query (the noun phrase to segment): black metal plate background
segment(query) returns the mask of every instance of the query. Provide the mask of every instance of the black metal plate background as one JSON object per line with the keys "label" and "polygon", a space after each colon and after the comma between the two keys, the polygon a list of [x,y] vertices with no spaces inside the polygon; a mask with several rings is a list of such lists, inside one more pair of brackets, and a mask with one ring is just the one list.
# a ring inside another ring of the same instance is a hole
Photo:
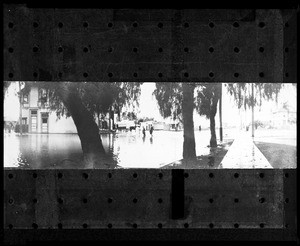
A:
{"label": "black metal plate background", "polygon": [[[150,81],[241,82],[297,82],[297,15],[295,10],[180,10],[170,9],[156,10],[70,9],[32,9],[22,5],[6,5],[3,12],[4,16],[3,28],[4,32],[4,80],[13,81]],[[296,240],[296,170],[266,170],[267,176],[272,177],[281,172],[281,183],[270,183],[269,190],[280,191],[283,208],[283,219],[277,219],[276,225],[282,225],[281,229],[272,229],[278,227],[251,229],[198,229],[184,228],[182,222],[175,224],[174,228],[180,224],[181,229],[139,229],[65,230],[33,230],[5,229],[5,242],[24,242],[28,240],[54,240],[58,238],[67,240],[86,239],[112,240],[116,239],[173,240],[241,239],[246,240],[260,239],[269,240]],[[24,184],[22,193],[14,186],[10,188],[5,177],[5,207],[11,195],[15,198],[12,207],[22,199],[29,202],[10,210],[12,214],[7,218],[26,227],[35,223],[46,226],[61,219],[70,226],[73,222],[64,217],[67,213],[59,213],[62,218],[55,218],[57,206],[46,203],[37,210],[31,202],[35,197],[42,197],[45,201],[55,195],[56,179],[45,178],[52,172],[38,170],[46,177],[34,180],[30,177]],[[190,183],[194,176],[193,172],[185,182],[187,195],[189,191],[197,193],[197,186]],[[31,171],[15,171],[18,182],[32,175]],[[255,192],[269,186],[256,186],[262,182],[252,179],[254,185],[249,187]],[[45,195],[37,187],[38,182],[45,182],[38,185],[49,187]],[[222,177],[230,174],[232,170],[220,170]],[[167,187],[171,185],[170,179],[160,197],[169,192]],[[208,170],[196,170],[199,175],[205,174]],[[15,216],[15,211],[22,215],[19,221]],[[254,170],[242,170],[250,176]],[[234,47],[239,47],[240,53],[234,53]],[[213,54],[208,51],[209,47],[215,48]],[[233,22],[238,22],[240,27],[234,27]],[[264,47],[264,52],[259,51],[259,47]],[[289,203],[284,203],[285,198],[289,198]],[[63,48],[63,52],[58,51],[59,46]],[[205,199],[211,196],[207,191]],[[84,47],[88,47],[88,52],[84,52]],[[233,73],[239,73],[239,77],[235,77]],[[82,196],[88,191],[83,189]],[[214,77],[208,76],[213,71]],[[235,181],[228,180],[228,185]],[[263,220],[256,218],[257,223]],[[9,52],[9,48],[13,48],[13,52]],[[6,175],[10,170],[4,170]],[[137,22],[137,27],[132,26]]]}
{"label": "black metal plate background", "polygon": [[[296,78],[296,11],[268,10],[172,10],[164,9],[160,10],[66,9],[33,9],[18,5],[6,5],[4,11],[4,80],[69,81],[186,81],[207,82],[211,81],[228,82],[293,82]],[[237,54],[234,50],[235,46],[240,49]],[[210,47],[214,47],[214,52],[209,52]],[[264,52],[259,51],[259,47],[264,47]],[[59,47],[63,48],[62,52],[57,51]],[[234,73],[239,73],[238,77],[234,77]],[[240,26],[233,26],[236,21]],[[13,52],[9,52],[9,48],[13,48]],[[83,48],[88,48],[86,53]],[[213,76],[208,75],[212,72]]]}

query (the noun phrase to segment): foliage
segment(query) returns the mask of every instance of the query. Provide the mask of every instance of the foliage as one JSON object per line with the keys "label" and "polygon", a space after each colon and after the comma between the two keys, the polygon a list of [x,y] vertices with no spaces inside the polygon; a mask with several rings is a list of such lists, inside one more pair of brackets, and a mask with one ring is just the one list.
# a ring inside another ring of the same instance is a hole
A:
{"label": "foliage", "polygon": [[[182,83],[156,83],[156,87],[154,94],[158,102],[160,113],[165,118],[171,116],[175,119],[180,117],[182,113],[181,103],[182,101]],[[197,83],[195,89],[196,87],[195,107],[198,113],[205,116],[209,119],[212,108],[212,100],[220,98],[220,89],[221,83]],[[252,92],[251,83],[230,83],[225,85],[229,93],[233,96],[234,100],[239,108],[244,107],[245,109],[252,106]],[[283,88],[284,84],[282,83],[254,83],[254,94],[253,101],[254,105],[262,106],[262,100],[273,100],[277,101],[279,92]]]}
{"label": "foliage", "polygon": [[137,117],[135,113],[133,112],[123,112],[122,115],[122,119],[124,120],[128,120],[132,121],[137,120]]}
{"label": "foliage", "polygon": [[[159,106],[160,114],[165,118],[172,116],[172,120],[179,119],[181,122],[182,116],[182,83],[156,83],[156,88],[153,94],[155,95]],[[196,95],[194,105],[197,111],[201,115],[205,115],[209,119],[212,108],[212,99],[216,97],[219,98],[218,90],[221,83],[194,83],[196,90]]]}
{"label": "foliage", "polygon": [[33,86],[46,90],[49,97],[49,105],[50,109],[56,111],[57,117],[59,118],[64,115],[67,117],[71,116],[66,107],[64,106],[60,97],[59,90],[61,89],[60,85],[63,84],[67,87],[69,93],[77,92],[83,104],[87,109],[93,116],[109,112],[110,109],[114,108],[117,112],[121,110],[125,105],[131,104],[135,101],[138,106],[138,99],[140,95],[140,87],[141,83],[127,82],[26,82],[25,85],[24,91],[29,90]]}
{"label": "foliage", "polygon": [[259,120],[255,120],[254,122],[255,128],[256,129],[259,127],[263,128],[267,126],[265,123]]}
{"label": "foliage", "polygon": [[7,91],[9,86],[10,86],[11,82],[9,81],[4,81],[3,83],[4,91],[4,95]]}
{"label": "foliage", "polygon": [[211,112],[212,114],[213,108],[216,112],[216,109],[217,103],[220,98],[220,94],[221,90],[220,89],[221,83],[203,83],[197,87],[196,90],[197,95],[195,99],[195,106],[197,111],[200,115],[204,115],[208,120],[211,116]]}
{"label": "foliage", "polygon": [[183,100],[182,91],[182,84],[180,83],[156,83],[156,88],[153,93],[155,96],[157,100],[159,107],[160,114],[165,118],[169,117],[171,116],[173,120],[177,119],[181,121],[182,121],[182,98]]}
{"label": "foliage", "polygon": [[253,101],[252,98],[252,84],[250,83],[228,83],[230,84],[226,84],[227,89],[229,93],[233,96],[238,107],[239,109],[243,106],[246,110],[247,106],[249,109],[252,105],[256,106],[260,106],[262,105],[262,101],[263,99],[268,100],[275,100],[277,103],[278,97],[278,95],[281,89],[283,88],[284,84],[282,83],[253,83],[254,91]]}

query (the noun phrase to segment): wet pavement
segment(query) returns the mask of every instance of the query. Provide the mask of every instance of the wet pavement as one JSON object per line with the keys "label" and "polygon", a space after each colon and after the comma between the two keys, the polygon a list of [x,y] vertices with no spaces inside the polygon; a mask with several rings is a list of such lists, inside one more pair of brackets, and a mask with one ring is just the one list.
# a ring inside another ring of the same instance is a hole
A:
{"label": "wet pavement", "polygon": [[[102,142],[107,155],[103,157],[103,161],[110,168],[159,168],[182,159],[183,139],[183,131],[154,131],[152,138],[147,131],[145,139],[140,131],[133,131],[131,132],[120,132],[116,134],[101,134]],[[60,168],[89,168],[82,165],[82,153],[80,141],[77,134],[29,134],[21,136],[13,134],[4,134],[4,167],[29,168],[37,169]],[[209,144],[210,134],[209,129],[200,131],[195,131],[196,151],[197,156],[209,155],[212,150],[206,146]],[[234,139],[236,130],[234,129],[229,129],[224,131],[224,142],[229,141]],[[93,168],[97,168],[96,164]]]}
{"label": "wet pavement", "polygon": [[[186,163],[182,160],[183,138],[183,131],[154,131],[152,138],[147,131],[145,139],[140,131],[119,132],[116,134],[101,134],[102,141],[106,154],[103,158],[102,162],[109,168],[225,168],[282,168],[282,160],[274,160],[271,153],[276,143],[280,142],[283,146],[290,146],[290,148],[296,148],[296,131],[292,130],[268,130],[258,129],[255,133],[255,138],[251,138],[251,131],[246,132],[233,129],[224,129],[224,141],[216,148],[209,148],[210,130],[195,131],[197,161],[194,163]],[[9,134],[4,133],[4,167],[43,169],[56,168],[54,169],[91,168],[87,166],[83,166],[83,158],[80,141],[77,134],[29,134],[21,136],[13,133]],[[296,151],[284,151],[285,159],[291,159],[289,166],[295,167],[295,155]],[[264,147],[267,151],[261,152],[255,144],[257,141],[268,145]],[[103,165],[98,167],[96,163],[92,168],[103,168]]]}
{"label": "wet pavement", "polygon": [[221,162],[219,168],[230,168],[237,169],[241,168],[245,169],[250,168],[248,169],[259,168],[273,168],[266,158],[256,146],[253,141],[250,131],[248,132],[240,131],[237,136],[224,158]]}
{"label": "wet pavement", "polygon": [[233,140],[226,140],[221,143],[219,142],[218,146],[216,147],[209,148],[209,154],[201,155],[196,157],[196,159],[188,160],[186,160],[182,159],[164,166],[163,167],[163,168],[172,169],[176,168],[183,169],[218,169],[220,168],[220,164],[222,160],[230,148],[232,144]]}

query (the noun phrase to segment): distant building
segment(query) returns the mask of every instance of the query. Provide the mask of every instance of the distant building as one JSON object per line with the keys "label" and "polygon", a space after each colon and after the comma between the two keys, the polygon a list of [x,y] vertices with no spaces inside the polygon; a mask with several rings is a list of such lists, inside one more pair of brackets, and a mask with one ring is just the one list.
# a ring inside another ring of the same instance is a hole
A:
{"label": "distant building", "polygon": [[117,121],[116,124],[116,128],[119,130],[135,130],[136,128],[136,126],[135,121],[125,120],[121,121]]}
{"label": "distant building", "polygon": [[168,125],[167,125],[163,122],[159,122],[155,121],[154,123],[153,121],[153,129],[156,130],[169,130],[168,127],[169,129]]}
{"label": "distant building", "polygon": [[273,123],[273,127],[278,128],[288,128],[291,126],[296,124],[296,112],[294,109],[290,109],[282,108],[278,110],[273,112],[273,117],[272,121]]}
{"label": "distant building", "polygon": [[47,94],[46,90],[35,87],[31,87],[29,93],[22,96],[22,129],[29,133],[77,133],[77,130],[72,118],[65,118],[64,116],[58,119],[55,112],[49,109],[49,98]]}
{"label": "distant building", "polygon": [[115,113],[113,109],[109,111],[111,112],[103,113],[101,115],[99,120],[98,116],[95,114],[94,116],[96,120],[96,123],[101,132],[103,129],[105,133],[107,131],[110,130],[115,130],[116,126],[117,128],[118,114]]}
{"label": "distant building", "polygon": [[[172,119],[172,117],[167,117],[169,118],[164,119],[163,124],[164,124],[163,128],[165,129],[163,130],[175,130],[175,131],[179,130],[183,130],[183,124],[177,119]],[[154,128],[155,130],[155,127]]]}

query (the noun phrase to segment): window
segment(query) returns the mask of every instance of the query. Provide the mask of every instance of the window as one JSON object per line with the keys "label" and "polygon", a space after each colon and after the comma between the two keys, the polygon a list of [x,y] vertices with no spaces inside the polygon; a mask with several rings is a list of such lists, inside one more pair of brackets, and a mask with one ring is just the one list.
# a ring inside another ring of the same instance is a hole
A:
{"label": "window", "polygon": [[47,92],[45,89],[40,89],[39,92],[39,102],[41,105],[41,106],[47,103],[48,99]]}
{"label": "window", "polygon": [[48,113],[41,113],[41,117],[44,118],[48,118]]}
{"label": "window", "polygon": [[28,94],[24,94],[23,97],[23,104],[28,104]]}
{"label": "window", "polygon": [[22,125],[27,125],[27,119],[28,118],[24,117],[22,119]]}

